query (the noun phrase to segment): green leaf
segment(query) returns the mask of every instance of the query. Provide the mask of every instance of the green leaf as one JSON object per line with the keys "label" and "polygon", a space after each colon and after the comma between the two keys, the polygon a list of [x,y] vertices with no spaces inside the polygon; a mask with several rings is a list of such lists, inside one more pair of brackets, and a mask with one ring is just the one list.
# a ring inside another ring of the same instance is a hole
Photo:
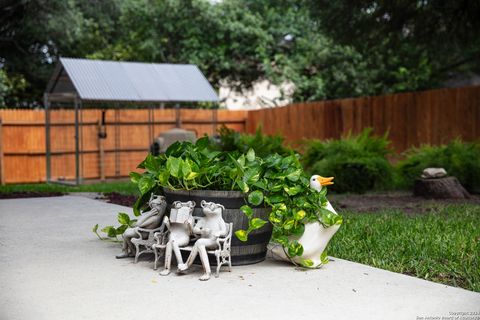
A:
{"label": "green leaf", "polygon": [[288,220],[283,224],[283,228],[286,230],[291,230],[293,228],[295,221],[290,219]]}
{"label": "green leaf", "polygon": [[274,194],[266,197],[267,201],[272,204],[279,203],[285,201],[285,197],[279,194]]}
{"label": "green leaf", "polygon": [[132,228],[136,226],[137,219],[131,219],[128,225],[130,226],[128,227],[132,227]]}
{"label": "green leaf", "polygon": [[328,256],[326,250],[324,250],[321,255],[320,258],[321,263],[323,264],[327,264],[329,261]]}
{"label": "green leaf", "polygon": [[303,246],[297,241],[293,241],[288,247],[288,253],[291,257],[300,256],[303,254]]}
{"label": "green leaf", "polygon": [[128,227],[128,225],[121,225],[120,227],[116,228],[115,232],[117,236],[118,235],[122,235]]}
{"label": "green leaf", "polygon": [[186,177],[185,179],[188,180],[192,180],[196,178],[199,174],[196,172],[190,172]]}
{"label": "green leaf", "polygon": [[289,241],[287,236],[282,235],[282,236],[277,237],[276,240],[276,241],[284,247],[288,246],[288,243]]}
{"label": "green leaf", "polygon": [[92,231],[95,233],[97,233],[97,232],[99,225],[97,224],[93,227]]}
{"label": "green leaf", "polygon": [[260,173],[258,169],[254,168],[250,168],[245,171],[243,180],[247,183],[249,184],[253,184],[257,182],[260,178]]}
{"label": "green leaf", "polygon": [[249,191],[249,187],[243,180],[239,180],[238,179],[237,184],[242,192],[247,193]]}
{"label": "green leaf", "polygon": [[237,230],[235,233],[235,234],[239,240],[244,242],[248,240],[248,236],[246,231],[244,230]]}
{"label": "green leaf", "polygon": [[104,227],[101,231],[107,234],[107,236],[112,238],[116,237],[116,231],[115,227],[111,226],[108,226]]}
{"label": "green leaf", "polygon": [[293,182],[296,182],[300,178],[302,171],[301,169],[298,169],[289,174],[285,177],[288,179]]}
{"label": "green leaf", "polygon": [[258,190],[251,192],[248,196],[248,200],[252,205],[256,206],[260,205],[263,201],[264,196],[262,192]]}
{"label": "green leaf", "polygon": [[304,210],[300,210],[295,213],[294,214],[294,218],[295,220],[299,220],[303,219],[306,215],[306,212]]}
{"label": "green leaf", "polygon": [[118,215],[118,222],[123,225],[129,225],[130,221],[130,217],[126,213],[120,212]]}
{"label": "green leaf", "polygon": [[158,180],[160,185],[162,186],[166,186],[168,185],[168,181],[170,177],[170,175],[169,171],[165,170],[158,175]]}
{"label": "green leaf", "polygon": [[146,170],[152,173],[157,174],[160,169],[160,165],[157,160],[152,154],[148,154],[143,163]]}
{"label": "green leaf", "polygon": [[314,265],[313,261],[309,259],[306,259],[302,261],[302,265],[305,267],[312,267]]}
{"label": "green leaf", "polygon": [[253,218],[253,219],[249,221],[249,228],[250,226],[251,230],[255,230],[260,228],[266,224],[267,222],[265,220],[258,218]]}
{"label": "green leaf", "polygon": [[138,184],[138,183],[142,176],[140,173],[134,172],[130,172],[130,179],[132,183],[137,184]]}
{"label": "green leaf", "polygon": [[187,160],[183,161],[182,159],[180,166],[181,164],[181,168],[182,176],[184,177],[188,177],[188,175],[192,172],[191,167]]}
{"label": "green leaf", "polygon": [[135,203],[133,207],[133,211],[135,216],[139,216],[141,213],[140,211],[146,206],[150,198],[151,194],[154,190],[154,188],[152,188],[145,193],[140,196]]}
{"label": "green leaf", "polygon": [[151,189],[155,186],[156,182],[150,175],[143,175],[139,181],[138,184],[139,189],[142,195],[149,191]]}
{"label": "green leaf", "polygon": [[166,156],[169,157],[172,155],[177,155],[175,154],[180,153],[183,148],[183,146],[181,142],[177,141],[176,142],[170,145],[167,149],[165,153]]}
{"label": "green leaf", "polygon": [[205,136],[201,138],[196,141],[195,146],[196,146],[198,150],[202,150],[208,147],[210,143],[210,141],[209,137],[205,135]]}
{"label": "green leaf", "polygon": [[176,178],[180,178],[181,176],[181,165],[182,159],[174,157],[168,157],[167,160],[166,165],[167,163],[167,170],[169,171],[170,175]]}
{"label": "green leaf", "polygon": [[243,205],[240,209],[248,218],[251,218],[253,215],[253,211],[251,207],[247,205]]}
{"label": "green leaf", "polygon": [[253,162],[255,159],[255,153],[253,149],[251,148],[250,148],[247,153],[247,156],[246,157],[249,162]]}
{"label": "green leaf", "polygon": [[305,225],[302,223],[296,223],[292,229],[291,228],[291,233],[296,236],[302,236],[305,230]]}
{"label": "green leaf", "polygon": [[303,191],[303,187],[300,185],[299,185],[292,187],[284,186],[284,190],[288,195],[292,196],[296,195],[302,191]]}
{"label": "green leaf", "polygon": [[274,224],[280,223],[282,222],[282,218],[278,215],[277,216],[276,211],[272,211],[269,215],[269,221]]}
{"label": "green leaf", "polygon": [[245,157],[246,156],[242,155],[237,159],[237,163],[241,166],[242,169],[242,171],[245,166]]}

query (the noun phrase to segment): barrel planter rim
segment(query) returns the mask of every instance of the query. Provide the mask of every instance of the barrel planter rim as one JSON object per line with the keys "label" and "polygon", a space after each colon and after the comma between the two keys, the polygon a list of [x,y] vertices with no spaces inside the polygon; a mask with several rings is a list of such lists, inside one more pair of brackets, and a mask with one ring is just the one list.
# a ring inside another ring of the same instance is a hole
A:
{"label": "barrel planter rim", "polygon": [[190,190],[180,189],[176,190],[164,187],[163,186],[163,191],[168,193],[180,195],[191,195],[197,193],[202,193],[206,196],[213,197],[221,197],[221,194],[232,196],[236,195],[239,198],[246,198],[248,194],[241,191],[222,190],[206,189],[194,189]]}

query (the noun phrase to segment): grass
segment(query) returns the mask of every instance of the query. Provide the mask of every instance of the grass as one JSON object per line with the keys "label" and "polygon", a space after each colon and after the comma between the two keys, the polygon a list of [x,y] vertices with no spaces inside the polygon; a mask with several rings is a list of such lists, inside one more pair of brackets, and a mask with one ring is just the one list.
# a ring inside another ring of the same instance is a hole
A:
{"label": "grass", "polygon": [[393,210],[387,210],[380,213],[364,213],[342,212],[344,219],[344,223],[329,245],[328,251],[329,255],[340,258],[365,264],[375,267],[410,275],[427,280],[480,292],[480,206],[470,205],[450,205],[437,208],[430,213],[414,216],[407,216],[401,212]]}
{"label": "grass", "polygon": [[58,184],[20,184],[0,186],[0,193],[25,192],[39,192],[43,193],[56,192],[68,193],[73,192],[98,192],[102,193],[117,192],[125,194],[129,194],[138,195],[138,187],[129,181],[124,182],[113,182],[92,184],[88,184],[77,186],[70,186]]}

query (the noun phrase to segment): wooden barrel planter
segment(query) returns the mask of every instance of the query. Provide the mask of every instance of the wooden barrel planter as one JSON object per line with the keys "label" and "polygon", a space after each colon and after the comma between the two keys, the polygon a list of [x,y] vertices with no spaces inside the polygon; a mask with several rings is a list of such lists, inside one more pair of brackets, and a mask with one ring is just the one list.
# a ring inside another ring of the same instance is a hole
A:
{"label": "wooden barrel planter", "polygon": [[[248,227],[248,222],[247,218],[239,208],[247,203],[245,194],[238,191],[189,190],[191,191],[164,189],[164,193],[168,204],[170,205],[175,201],[180,201],[184,202],[192,200],[196,203],[194,216],[203,216],[200,204],[202,200],[222,204],[225,208],[223,215],[223,219],[228,223],[233,223],[233,232],[242,229],[246,230]],[[267,251],[267,246],[271,237],[272,231],[272,225],[268,223],[258,230],[256,230],[249,234],[248,241],[244,242],[241,241],[233,234],[231,252],[233,265],[244,265],[258,263],[265,259]],[[268,216],[271,209],[262,206],[253,207],[254,217],[263,219],[268,221]]]}

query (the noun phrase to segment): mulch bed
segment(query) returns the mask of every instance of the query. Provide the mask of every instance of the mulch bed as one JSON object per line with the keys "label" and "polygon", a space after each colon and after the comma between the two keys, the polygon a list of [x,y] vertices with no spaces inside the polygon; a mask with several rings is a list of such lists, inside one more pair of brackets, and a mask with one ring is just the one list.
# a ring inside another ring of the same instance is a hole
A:
{"label": "mulch bed", "polygon": [[120,205],[129,207],[133,207],[133,206],[137,199],[137,197],[133,195],[127,195],[115,192],[111,192],[113,193],[103,193],[104,197],[107,201],[107,202]]}
{"label": "mulch bed", "polygon": [[49,193],[41,192],[8,192],[3,193],[0,193],[0,199],[7,199],[26,198],[47,197],[52,197],[63,196],[64,194],[65,193],[57,192],[47,192]]}

